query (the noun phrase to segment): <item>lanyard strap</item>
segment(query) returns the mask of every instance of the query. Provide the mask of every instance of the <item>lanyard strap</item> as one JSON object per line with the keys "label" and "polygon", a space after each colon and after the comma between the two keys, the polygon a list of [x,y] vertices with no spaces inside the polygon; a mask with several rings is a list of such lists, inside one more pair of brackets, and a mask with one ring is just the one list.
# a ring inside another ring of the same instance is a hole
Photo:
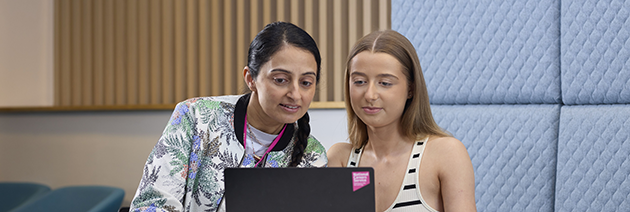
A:
{"label": "lanyard strap", "polygon": [[[257,162],[255,166],[253,167],[258,167],[259,163],[263,161],[268,153],[269,153],[278,142],[282,136],[286,128],[286,123],[283,128],[279,134],[273,141],[264,154],[261,158],[261,160]],[[243,144],[246,152],[247,146],[247,140],[246,142],[247,136],[247,114],[245,114],[244,128],[243,133],[244,131],[243,140]],[[255,150],[253,150],[253,154],[255,154]]]}

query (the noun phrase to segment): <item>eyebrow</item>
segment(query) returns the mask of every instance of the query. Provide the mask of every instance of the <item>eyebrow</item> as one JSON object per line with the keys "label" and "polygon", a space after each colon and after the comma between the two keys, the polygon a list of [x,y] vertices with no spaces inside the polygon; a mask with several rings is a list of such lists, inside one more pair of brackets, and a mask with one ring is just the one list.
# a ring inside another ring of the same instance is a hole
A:
{"label": "eyebrow", "polygon": [[[385,74],[378,74],[377,77],[381,78],[385,78],[389,77],[397,79],[400,79],[396,76],[391,74],[383,73]],[[349,75],[354,76],[352,75],[368,76],[365,73],[359,72],[353,72]]]}
{"label": "eyebrow", "polygon": [[367,75],[361,72],[353,72],[349,74],[352,76],[357,75],[363,76],[365,76]]}
{"label": "eyebrow", "polygon": [[398,79],[398,77],[394,75],[390,74],[381,74],[377,75],[377,77],[381,77],[383,78],[388,77]]}
{"label": "eyebrow", "polygon": [[[282,72],[287,74],[291,74],[293,73],[289,71],[284,69],[274,69],[269,72]],[[302,76],[307,75],[312,75],[317,76],[315,72],[305,72],[307,73],[303,73]]]}

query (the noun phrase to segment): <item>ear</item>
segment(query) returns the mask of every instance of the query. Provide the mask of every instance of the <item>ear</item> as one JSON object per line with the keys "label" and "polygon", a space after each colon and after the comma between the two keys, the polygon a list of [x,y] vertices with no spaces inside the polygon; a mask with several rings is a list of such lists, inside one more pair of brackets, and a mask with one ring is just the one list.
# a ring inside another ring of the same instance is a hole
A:
{"label": "ear", "polygon": [[413,98],[413,94],[414,90],[412,85],[410,85],[408,89],[408,95],[407,99],[411,99]]}
{"label": "ear", "polygon": [[245,66],[243,70],[243,77],[245,81],[246,86],[253,92],[257,91],[256,90],[255,81],[253,77],[250,73],[249,70],[250,70],[248,66]]}

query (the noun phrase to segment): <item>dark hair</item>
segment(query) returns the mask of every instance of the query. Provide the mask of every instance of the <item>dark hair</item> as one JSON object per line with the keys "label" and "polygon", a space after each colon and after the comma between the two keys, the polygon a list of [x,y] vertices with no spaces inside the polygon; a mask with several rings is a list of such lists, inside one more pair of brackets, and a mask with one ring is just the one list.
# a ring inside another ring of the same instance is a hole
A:
{"label": "dark hair", "polygon": [[308,33],[302,29],[291,23],[285,22],[275,22],[265,26],[256,36],[251,43],[248,52],[248,62],[249,72],[254,79],[258,76],[259,68],[264,64],[269,61],[272,55],[273,55],[285,45],[289,45],[307,50],[314,56],[317,66],[317,71],[316,82],[319,82],[319,79],[321,67],[321,58],[319,50],[316,43]]}
{"label": "dark hair", "polygon": [[[251,43],[248,52],[248,63],[249,73],[255,80],[259,73],[259,69],[263,64],[267,63],[274,54],[286,45],[290,45],[296,47],[309,51],[313,55],[317,65],[316,85],[319,81],[321,66],[321,58],[319,50],[315,41],[307,32],[291,23],[285,22],[275,22],[265,26],[256,36]],[[310,134],[309,117],[308,113],[304,113],[306,114],[298,120],[298,128],[296,144],[291,155],[291,161],[289,166],[294,167],[298,165],[308,143],[308,138]]]}

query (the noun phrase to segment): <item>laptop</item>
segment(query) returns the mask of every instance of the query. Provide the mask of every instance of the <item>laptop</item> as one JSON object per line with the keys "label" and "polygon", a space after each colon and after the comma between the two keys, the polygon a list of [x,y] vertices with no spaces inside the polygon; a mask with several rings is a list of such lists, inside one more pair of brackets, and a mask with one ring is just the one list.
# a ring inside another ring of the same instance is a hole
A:
{"label": "laptop", "polygon": [[374,178],[374,169],[367,167],[344,168],[227,168],[224,173],[225,185],[225,203],[227,212],[256,211],[272,211],[277,212],[292,211],[314,212],[331,211],[375,211]]}

